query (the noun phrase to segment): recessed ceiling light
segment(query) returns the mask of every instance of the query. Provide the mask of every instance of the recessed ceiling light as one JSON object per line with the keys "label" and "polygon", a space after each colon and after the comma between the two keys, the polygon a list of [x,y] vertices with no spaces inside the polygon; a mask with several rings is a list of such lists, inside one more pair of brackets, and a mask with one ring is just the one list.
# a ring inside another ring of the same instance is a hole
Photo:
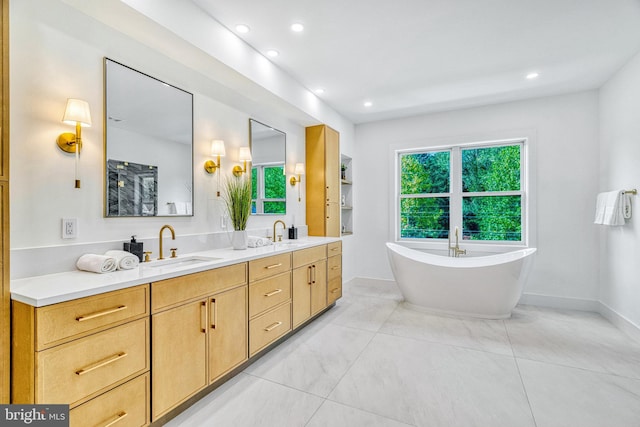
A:
{"label": "recessed ceiling light", "polygon": [[301,32],[304,30],[304,26],[302,24],[298,23],[295,23],[290,26],[291,30],[295,32]]}
{"label": "recessed ceiling light", "polygon": [[370,107],[374,104],[370,101],[365,101],[363,105],[366,107]]}
{"label": "recessed ceiling light", "polygon": [[277,50],[271,49],[266,52],[268,56],[274,58],[278,56],[279,54],[279,52]]}
{"label": "recessed ceiling light", "polygon": [[316,88],[314,92],[319,95],[323,94],[326,91],[322,88]]}
{"label": "recessed ceiling light", "polygon": [[535,72],[532,72],[526,75],[526,79],[532,80],[533,79],[537,79],[535,78],[539,77],[539,73]]}
{"label": "recessed ceiling light", "polygon": [[244,24],[239,24],[235,26],[237,32],[240,33],[244,34],[249,32],[250,31],[250,27]]}

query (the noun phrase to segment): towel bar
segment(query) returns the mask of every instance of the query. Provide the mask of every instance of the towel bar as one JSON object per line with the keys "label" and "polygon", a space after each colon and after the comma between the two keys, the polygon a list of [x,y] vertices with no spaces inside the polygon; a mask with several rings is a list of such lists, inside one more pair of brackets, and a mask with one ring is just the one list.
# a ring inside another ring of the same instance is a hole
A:
{"label": "towel bar", "polygon": [[637,195],[638,192],[637,189],[633,189],[631,190],[623,190],[624,195],[625,194],[629,193],[630,194]]}

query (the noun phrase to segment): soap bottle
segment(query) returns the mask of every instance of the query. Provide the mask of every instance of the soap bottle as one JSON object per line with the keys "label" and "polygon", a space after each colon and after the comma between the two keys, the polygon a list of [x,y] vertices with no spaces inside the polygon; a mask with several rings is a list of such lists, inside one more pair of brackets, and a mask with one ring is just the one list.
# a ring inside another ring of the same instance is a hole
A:
{"label": "soap bottle", "polygon": [[288,237],[290,240],[297,239],[297,228],[296,228],[292,225],[288,230]]}
{"label": "soap bottle", "polygon": [[137,236],[133,235],[130,242],[125,242],[123,246],[124,251],[130,252],[138,257],[141,263],[143,260],[143,244],[142,242],[138,242],[136,241],[136,237]]}

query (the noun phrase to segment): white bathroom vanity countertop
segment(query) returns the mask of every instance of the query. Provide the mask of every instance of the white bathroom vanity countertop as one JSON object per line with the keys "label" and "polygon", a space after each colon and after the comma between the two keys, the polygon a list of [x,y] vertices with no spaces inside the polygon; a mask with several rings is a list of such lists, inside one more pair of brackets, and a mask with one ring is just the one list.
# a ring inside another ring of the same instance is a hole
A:
{"label": "white bathroom vanity countertop", "polygon": [[[12,299],[37,307],[44,306],[148,283],[253,260],[280,253],[292,252],[297,250],[338,241],[340,238],[318,237],[306,237],[298,240],[288,240],[267,246],[237,250],[230,248],[217,249],[181,255],[176,258],[140,264],[137,268],[101,274],[78,270],[12,280],[10,286]],[[197,257],[213,259],[182,265],[172,265],[168,262],[193,259]]]}

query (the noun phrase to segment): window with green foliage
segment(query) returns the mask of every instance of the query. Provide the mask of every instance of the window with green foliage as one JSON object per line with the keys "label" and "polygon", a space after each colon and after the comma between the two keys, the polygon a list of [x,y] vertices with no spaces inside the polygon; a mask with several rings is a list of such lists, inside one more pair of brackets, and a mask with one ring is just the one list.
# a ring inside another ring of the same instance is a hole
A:
{"label": "window with green foliage", "polygon": [[458,226],[462,231],[462,239],[480,241],[519,242],[523,240],[523,214],[524,192],[521,179],[523,175],[523,141],[494,145],[452,146],[445,150],[423,150],[399,154],[399,238],[404,239],[448,239],[450,231]]}
{"label": "window with green foliage", "polygon": [[252,213],[257,214],[286,214],[286,177],[284,174],[284,164],[271,164],[269,165],[257,165],[252,168]]}

